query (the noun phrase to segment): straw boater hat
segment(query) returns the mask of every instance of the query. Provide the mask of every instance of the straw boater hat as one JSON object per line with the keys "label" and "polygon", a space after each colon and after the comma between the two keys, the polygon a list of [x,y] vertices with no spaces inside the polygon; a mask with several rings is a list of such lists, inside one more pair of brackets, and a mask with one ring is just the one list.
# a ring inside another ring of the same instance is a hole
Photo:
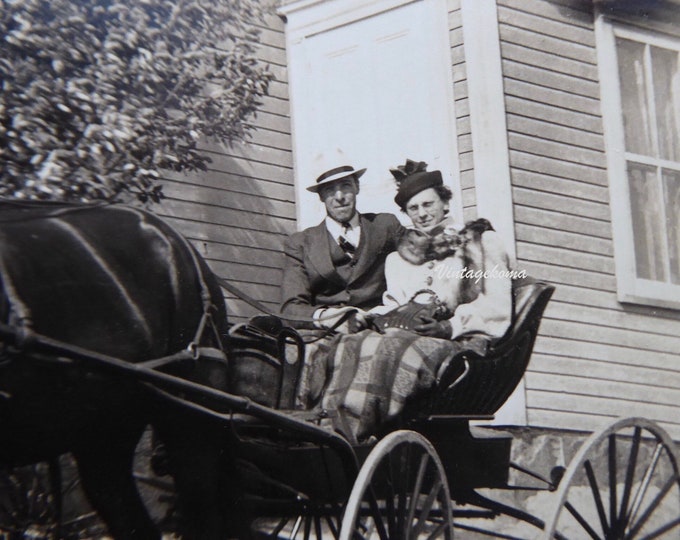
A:
{"label": "straw boater hat", "polygon": [[366,170],[366,168],[355,170],[352,166],[344,165],[329,170],[323,173],[316,179],[316,183],[313,185],[308,187],[307,190],[313,192],[317,192],[323,186],[343,179],[347,177],[353,176],[358,180],[363,175]]}
{"label": "straw boater hat", "polygon": [[366,171],[366,169],[355,170],[351,165],[344,165],[344,163],[352,163],[353,160],[340,148],[327,148],[315,157],[312,163],[312,171],[317,172],[318,176],[315,183],[306,189],[316,194],[321,187],[346,178],[352,175],[357,181]]}

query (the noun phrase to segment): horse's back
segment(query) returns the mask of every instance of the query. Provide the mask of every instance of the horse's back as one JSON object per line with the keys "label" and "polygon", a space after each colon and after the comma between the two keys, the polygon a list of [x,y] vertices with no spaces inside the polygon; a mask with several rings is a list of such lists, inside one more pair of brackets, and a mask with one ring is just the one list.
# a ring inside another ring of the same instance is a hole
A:
{"label": "horse's back", "polygon": [[[76,346],[133,362],[156,358],[177,352],[194,340],[203,313],[212,306],[217,325],[226,324],[223,297],[206,265],[181,235],[152,213],[120,205],[0,204],[0,266],[2,322]],[[80,368],[78,364],[37,357],[27,352],[0,349],[0,430],[10,435],[0,451],[0,463],[20,456],[28,461],[73,448],[91,438],[121,436],[128,427],[132,433],[147,421],[148,390],[138,382]]]}
{"label": "horse's back", "polygon": [[182,236],[153,214],[121,205],[39,205],[0,207],[0,274],[10,310],[7,321],[16,325],[29,325],[38,333],[96,351],[131,360],[145,359],[185,346],[193,337],[206,293],[222,314],[224,309],[221,296],[212,283],[210,274]]}

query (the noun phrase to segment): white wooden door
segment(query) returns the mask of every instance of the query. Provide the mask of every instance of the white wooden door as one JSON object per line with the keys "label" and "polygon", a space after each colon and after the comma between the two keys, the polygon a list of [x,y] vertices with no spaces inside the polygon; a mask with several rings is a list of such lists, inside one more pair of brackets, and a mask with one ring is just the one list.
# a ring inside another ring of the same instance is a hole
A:
{"label": "white wooden door", "polygon": [[369,168],[362,179],[359,206],[360,211],[384,211],[400,214],[393,200],[396,188],[388,168],[404,163],[406,158],[427,161],[430,170],[439,169],[454,192],[453,212],[460,216],[461,209],[457,173],[457,157],[446,5],[442,0],[420,0],[356,19],[301,38],[289,45],[289,55],[298,220],[299,229],[317,223],[323,218],[324,210],[317,197],[305,190],[321,171],[316,170],[314,163],[319,154],[341,149],[356,168]]}

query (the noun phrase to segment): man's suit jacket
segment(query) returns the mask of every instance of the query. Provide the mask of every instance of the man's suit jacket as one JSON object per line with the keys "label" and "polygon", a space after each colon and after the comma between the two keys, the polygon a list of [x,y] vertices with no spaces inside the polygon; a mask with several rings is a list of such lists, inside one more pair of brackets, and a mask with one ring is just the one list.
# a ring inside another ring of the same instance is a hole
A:
{"label": "man's suit jacket", "polygon": [[[403,228],[394,215],[382,213],[377,214],[360,214],[361,239],[353,260],[349,278],[345,279],[338,273],[331,259],[331,238],[324,221],[318,225],[293,234],[286,239],[284,246],[285,261],[283,275],[281,312],[290,318],[296,327],[313,327],[311,320],[313,313],[321,307],[349,305],[364,309],[368,309],[381,303],[386,286],[384,272],[385,257],[395,249]],[[307,324],[294,321],[303,319],[311,321]]]}

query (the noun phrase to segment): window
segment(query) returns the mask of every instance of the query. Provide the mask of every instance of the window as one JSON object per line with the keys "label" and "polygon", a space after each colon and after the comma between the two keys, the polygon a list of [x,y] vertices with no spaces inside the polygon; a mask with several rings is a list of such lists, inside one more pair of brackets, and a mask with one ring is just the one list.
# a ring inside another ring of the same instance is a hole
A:
{"label": "window", "polygon": [[620,301],[680,308],[680,39],[607,22],[601,22],[598,47],[602,46],[600,57],[603,109],[609,168],[618,288]]}

